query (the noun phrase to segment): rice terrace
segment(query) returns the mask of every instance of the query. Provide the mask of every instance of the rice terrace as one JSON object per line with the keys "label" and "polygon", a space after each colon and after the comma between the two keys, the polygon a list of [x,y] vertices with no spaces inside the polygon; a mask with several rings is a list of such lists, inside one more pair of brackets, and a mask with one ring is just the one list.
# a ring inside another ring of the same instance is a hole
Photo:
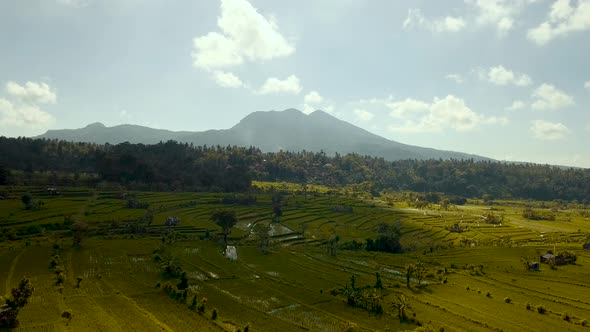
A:
{"label": "rice terrace", "polygon": [[[426,331],[478,330],[515,331],[586,330],[590,316],[590,251],[582,249],[590,233],[589,213],[582,204],[559,202],[485,201],[468,199],[463,205],[425,203],[416,208],[413,193],[384,193],[375,198],[367,193],[285,183],[255,182],[250,194],[165,193],[116,190],[112,188],[60,188],[58,194],[36,187],[3,187],[4,199],[0,201],[2,236],[0,245],[1,285],[6,298],[25,275],[34,288],[28,304],[18,311],[18,330],[71,331],[93,330],[118,331],[194,330],[203,331],[385,331],[420,329]],[[226,253],[223,228],[211,218],[216,211],[234,211],[237,222],[228,229],[227,245],[236,249],[231,256]],[[367,249],[366,239],[384,239],[399,236],[398,254]],[[552,252],[556,257],[565,252],[575,257],[573,264],[541,263],[541,256]],[[29,211],[20,200],[25,194],[43,202],[43,209]],[[538,214],[551,214],[552,220],[533,220],[523,217],[526,208]]]}
{"label": "rice terrace", "polygon": [[457,0],[437,1],[317,0],[299,1],[241,0],[0,0],[0,332],[299,332],[448,332],[452,331],[511,332],[590,331],[590,0]]}

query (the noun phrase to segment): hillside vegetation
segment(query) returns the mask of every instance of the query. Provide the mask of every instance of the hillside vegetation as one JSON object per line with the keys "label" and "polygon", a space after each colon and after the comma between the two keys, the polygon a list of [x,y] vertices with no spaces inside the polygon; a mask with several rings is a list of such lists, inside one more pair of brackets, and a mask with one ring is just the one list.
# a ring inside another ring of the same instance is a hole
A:
{"label": "hillside vegetation", "polygon": [[[421,192],[440,192],[451,195],[470,197],[515,198],[541,200],[576,200],[581,203],[590,203],[590,170],[528,164],[511,164],[487,161],[459,160],[403,160],[391,162],[378,158],[353,154],[330,156],[321,152],[289,152],[263,153],[258,148],[194,146],[171,141],[152,145],[122,143],[117,145],[102,145],[22,138],[0,138],[0,175],[1,183],[49,185],[70,185],[95,186],[102,183],[113,183],[140,190],[169,191],[246,191],[250,186],[251,180],[274,181],[288,181],[303,184],[315,184],[336,187],[355,185],[375,193],[382,190],[407,190]],[[6,175],[9,170],[14,171],[11,176]]]}

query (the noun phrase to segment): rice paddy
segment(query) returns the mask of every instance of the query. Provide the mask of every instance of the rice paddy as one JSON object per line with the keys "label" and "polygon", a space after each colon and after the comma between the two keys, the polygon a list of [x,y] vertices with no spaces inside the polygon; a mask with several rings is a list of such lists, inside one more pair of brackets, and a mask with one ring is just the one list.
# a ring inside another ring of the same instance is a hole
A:
{"label": "rice paddy", "polygon": [[[8,199],[0,200],[0,226],[3,240],[0,245],[0,294],[7,294],[26,275],[36,287],[29,304],[20,311],[18,331],[188,331],[298,331],[385,331],[423,329],[451,331],[465,330],[474,331],[585,331],[590,317],[590,251],[581,249],[590,233],[590,220],[576,209],[558,209],[554,221],[524,219],[521,202],[502,201],[490,207],[474,202],[445,211],[434,204],[425,209],[412,209],[403,202],[388,204],[381,198],[359,198],[330,193],[324,187],[309,193],[295,193],[300,188],[283,185],[289,192],[282,200],[282,216],[273,222],[271,193],[255,194],[256,202],[250,205],[220,204],[224,194],[132,192],[137,201],[148,202],[154,219],[139,231],[133,227],[149,210],[142,208],[128,208],[121,191],[80,188],[63,189],[61,195],[52,196],[36,188],[3,188],[11,194]],[[397,254],[339,249],[334,256],[327,253],[326,242],[331,236],[338,235],[340,243],[376,238],[380,223],[391,224],[401,222],[401,242],[405,253]],[[376,271],[380,274],[385,289],[377,291],[385,312],[379,315],[348,305],[343,297],[332,295],[333,291],[346,286],[353,274],[358,285],[374,285]],[[159,247],[177,259],[188,277],[188,299],[176,299],[163,292],[164,283],[177,284],[179,279],[165,274],[153,256]],[[236,247],[238,259],[230,260],[225,256],[220,227],[210,220],[211,213],[221,208],[235,209],[239,221],[231,231],[228,242]],[[577,253],[576,264],[552,268],[542,263],[539,271],[529,271],[523,267],[521,256],[535,260],[548,251],[568,250]],[[252,228],[257,224],[271,225],[269,254],[261,254]],[[428,271],[420,288],[412,277],[410,289],[406,285],[406,265],[423,262]],[[415,317],[401,321],[393,305],[400,293],[407,297]],[[48,264],[55,253],[61,256],[67,278],[61,288]],[[72,245],[71,221],[83,221],[89,228],[78,248]],[[39,211],[26,211],[19,197],[26,191],[45,203]],[[499,224],[484,223],[481,216],[490,212],[503,217]],[[190,307],[192,297],[206,300],[203,312]],[[176,241],[164,245],[161,237],[172,231],[176,234]],[[179,217],[180,225],[166,226],[166,217]],[[66,310],[72,313],[71,318],[61,317]],[[544,313],[537,312],[540,305],[545,309]],[[83,279],[76,288],[78,276]]]}

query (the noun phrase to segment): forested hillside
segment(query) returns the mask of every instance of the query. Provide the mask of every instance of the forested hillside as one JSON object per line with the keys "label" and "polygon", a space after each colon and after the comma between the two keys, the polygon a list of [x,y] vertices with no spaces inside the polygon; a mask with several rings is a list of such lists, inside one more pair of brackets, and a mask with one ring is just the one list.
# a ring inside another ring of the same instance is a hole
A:
{"label": "forested hillside", "polygon": [[243,191],[249,188],[251,180],[287,181],[338,186],[364,183],[375,191],[386,189],[393,190],[410,190],[420,192],[436,192],[471,197],[481,197],[486,194],[499,198],[516,198],[545,200],[564,199],[590,203],[590,169],[567,169],[545,165],[523,164],[511,164],[488,161],[458,160],[403,160],[391,162],[378,158],[353,154],[329,156],[322,152],[288,152],[264,153],[254,147],[211,147],[183,144],[172,141],[151,145],[122,143],[117,145],[102,145],[37,139],[0,137],[0,181],[9,184],[31,184],[32,179],[40,179],[32,175],[45,174],[43,184],[58,185],[97,185],[104,182],[120,183],[130,188],[149,190],[221,191]]}

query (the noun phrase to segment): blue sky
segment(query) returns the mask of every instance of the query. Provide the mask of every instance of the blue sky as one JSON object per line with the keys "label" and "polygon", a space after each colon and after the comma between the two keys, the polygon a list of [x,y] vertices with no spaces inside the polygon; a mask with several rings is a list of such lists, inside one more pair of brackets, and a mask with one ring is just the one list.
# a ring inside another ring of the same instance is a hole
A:
{"label": "blue sky", "polygon": [[590,0],[464,0],[450,1],[320,0],[287,1],[257,0],[150,0],[9,0],[0,3],[0,136],[35,135],[54,128],[78,128],[99,120],[107,125],[130,123],[175,130],[198,130],[229,128],[250,112],[296,108],[308,113],[320,109],[372,132],[403,143],[474,153],[504,160],[514,160],[590,167],[590,27]]}

